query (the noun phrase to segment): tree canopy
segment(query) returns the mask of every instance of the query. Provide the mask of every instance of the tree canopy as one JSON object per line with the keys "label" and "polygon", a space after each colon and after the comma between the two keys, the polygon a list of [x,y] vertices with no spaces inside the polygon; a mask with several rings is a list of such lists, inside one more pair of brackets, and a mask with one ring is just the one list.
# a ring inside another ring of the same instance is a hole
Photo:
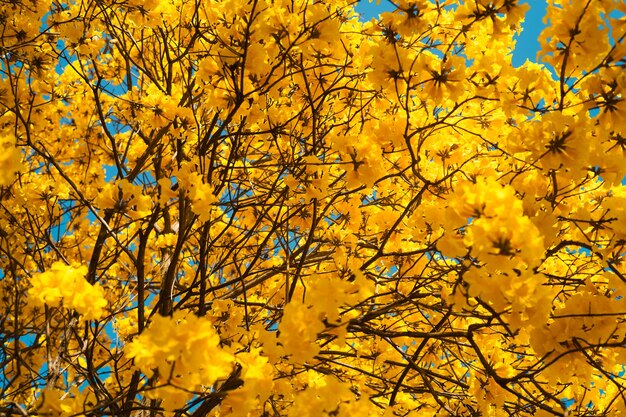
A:
{"label": "tree canopy", "polygon": [[366,23],[359,19],[353,0],[5,0],[0,5],[0,414],[21,416],[231,416],[235,417],[378,416],[626,416],[626,187],[621,183],[626,173],[626,3],[619,0],[550,0],[537,61],[515,67],[510,60],[528,7],[515,0],[394,0],[395,10]]}

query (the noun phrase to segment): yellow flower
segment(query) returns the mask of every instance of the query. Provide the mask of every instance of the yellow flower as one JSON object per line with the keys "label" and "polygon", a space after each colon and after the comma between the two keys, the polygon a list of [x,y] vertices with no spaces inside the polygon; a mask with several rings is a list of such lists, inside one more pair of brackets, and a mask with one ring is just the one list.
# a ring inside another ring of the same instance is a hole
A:
{"label": "yellow flower", "polygon": [[[126,348],[126,353],[145,374],[152,375],[155,369],[162,384],[170,384],[175,387],[189,391],[199,390],[202,386],[207,387],[212,386],[218,379],[222,379],[228,376],[232,370],[234,359],[233,355],[220,347],[220,339],[210,320],[180,311],[176,311],[172,317],[155,316],[150,325],[142,334],[134,339]],[[170,388],[167,392],[170,397],[172,393]],[[176,401],[173,401],[176,407],[180,404]],[[184,395],[185,391],[180,391],[180,395]]]}
{"label": "yellow flower", "polygon": [[291,355],[291,361],[298,363],[303,363],[312,360],[315,355],[319,352],[319,347],[316,342],[318,333],[324,329],[324,324],[316,318],[311,320],[311,311],[308,306],[300,302],[292,301],[284,308],[283,317],[279,326],[280,334],[279,341],[283,346],[286,354]]}
{"label": "yellow flower", "polygon": [[0,186],[8,185],[15,179],[15,173],[19,171],[21,166],[21,153],[15,146],[15,140],[8,137],[0,137]]}
{"label": "yellow flower", "polygon": [[107,305],[104,289],[98,284],[92,285],[86,281],[87,266],[71,266],[57,260],[47,271],[36,274],[31,278],[31,287],[28,291],[29,299],[36,305],[47,305],[55,307],[63,306],[75,310],[89,320],[101,318],[105,313],[105,309]]}
{"label": "yellow flower", "polygon": [[59,417],[84,415],[86,410],[88,410],[98,402],[89,388],[81,392],[75,387],[67,392],[53,388],[46,388],[42,391],[37,408],[37,412],[41,415]]}

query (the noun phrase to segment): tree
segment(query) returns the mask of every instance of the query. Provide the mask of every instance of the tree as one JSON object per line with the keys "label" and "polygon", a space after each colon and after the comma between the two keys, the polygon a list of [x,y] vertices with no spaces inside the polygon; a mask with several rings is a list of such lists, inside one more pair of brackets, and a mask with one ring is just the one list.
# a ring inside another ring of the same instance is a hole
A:
{"label": "tree", "polygon": [[528,6],[513,0],[397,0],[396,10],[368,23],[359,20],[352,1],[260,0],[76,0],[71,2],[11,0],[1,3],[0,90],[0,309],[2,415],[95,416],[478,416],[625,415],[626,311],[626,189],[622,183],[626,145],[626,31],[625,4],[618,0],[551,0],[541,40],[540,62],[514,67],[510,58]]}

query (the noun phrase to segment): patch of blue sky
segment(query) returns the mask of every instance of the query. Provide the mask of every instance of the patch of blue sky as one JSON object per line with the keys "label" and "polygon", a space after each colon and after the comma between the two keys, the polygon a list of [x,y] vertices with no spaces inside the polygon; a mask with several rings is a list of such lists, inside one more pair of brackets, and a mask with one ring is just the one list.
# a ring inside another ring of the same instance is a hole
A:
{"label": "patch of blue sky", "polygon": [[116,166],[112,165],[103,165],[104,173],[104,179],[106,182],[110,182],[115,180],[118,176],[118,170]]}
{"label": "patch of blue sky", "polygon": [[62,238],[68,234],[70,225],[72,220],[72,216],[73,210],[77,204],[76,204],[74,200],[62,200],[58,202],[58,204],[62,211],[61,217],[58,223],[54,228],[56,233],[51,233],[51,237],[54,242],[59,242]]}

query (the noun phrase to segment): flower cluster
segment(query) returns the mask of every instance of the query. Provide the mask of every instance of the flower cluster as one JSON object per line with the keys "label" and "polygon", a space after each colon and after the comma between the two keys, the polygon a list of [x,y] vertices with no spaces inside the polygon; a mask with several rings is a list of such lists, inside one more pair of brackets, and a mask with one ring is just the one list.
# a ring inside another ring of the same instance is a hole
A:
{"label": "flower cluster", "polygon": [[84,266],[68,265],[62,262],[58,261],[53,263],[47,271],[35,274],[30,281],[31,285],[28,295],[33,304],[41,306],[46,305],[54,307],[63,306],[75,310],[89,320],[101,318],[106,312],[107,302],[104,289],[99,284],[91,285],[85,278],[88,269]]}
{"label": "flower cluster", "polygon": [[163,399],[167,397],[164,407],[172,410],[181,407],[190,397],[189,393],[211,387],[217,380],[227,377],[232,370],[235,356],[220,347],[220,339],[210,320],[180,311],[171,317],[155,316],[150,326],[127,346],[125,351],[129,358],[133,358],[136,366],[145,374],[151,376],[156,375],[164,386],[151,394]]}

